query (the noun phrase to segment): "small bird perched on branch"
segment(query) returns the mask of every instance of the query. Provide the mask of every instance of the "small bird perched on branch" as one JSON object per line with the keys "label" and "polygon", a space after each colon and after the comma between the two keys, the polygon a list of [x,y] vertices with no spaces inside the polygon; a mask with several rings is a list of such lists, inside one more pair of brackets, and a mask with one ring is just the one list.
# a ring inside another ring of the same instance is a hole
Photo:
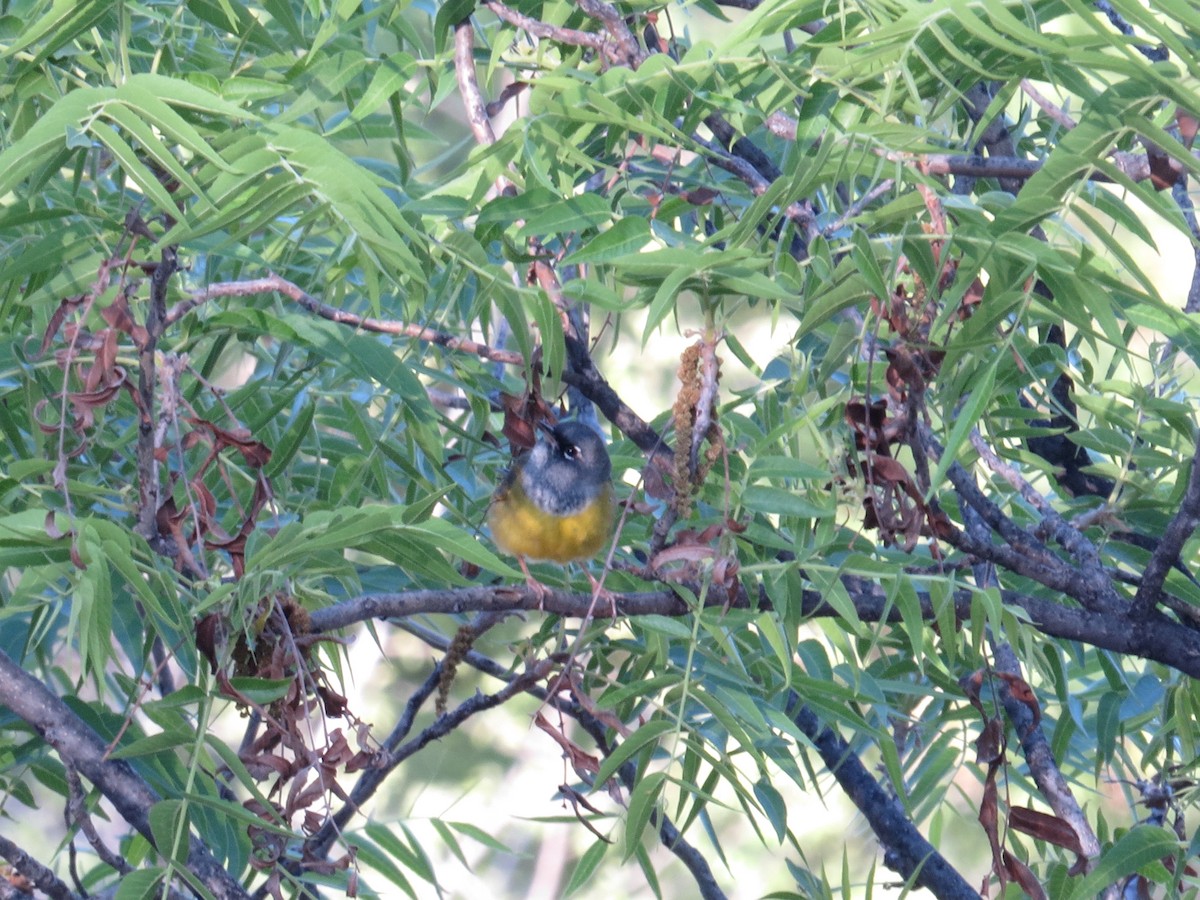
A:
{"label": "small bird perched on branch", "polygon": [[604,546],[612,532],[615,509],[611,462],[603,439],[587,425],[575,420],[551,426],[541,421],[542,431],[533,449],[519,456],[495,491],[488,512],[488,521],[495,544],[503,551],[516,557],[529,584],[539,595],[542,609],[547,588],[530,575],[526,559],[565,563],[593,558]]}

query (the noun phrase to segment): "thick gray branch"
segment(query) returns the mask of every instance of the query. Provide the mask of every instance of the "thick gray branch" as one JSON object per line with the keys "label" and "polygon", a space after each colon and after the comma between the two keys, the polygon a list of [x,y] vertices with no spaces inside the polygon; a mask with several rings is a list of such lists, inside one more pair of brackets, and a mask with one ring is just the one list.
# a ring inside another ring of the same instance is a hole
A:
{"label": "thick gray branch", "polygon": [[[0,702],[31,727],[57,752],[64,763],[75,769],[93,783],[127,821],[154,846],[154,837],[149,826],[149,811],[161,799],[126,761],[108,759],[106,743],[56,695],[4,653],[0,651]],[[199,839],[191,836],[187,867],[215,898],[248,898],[247,894],[222,866]]]}

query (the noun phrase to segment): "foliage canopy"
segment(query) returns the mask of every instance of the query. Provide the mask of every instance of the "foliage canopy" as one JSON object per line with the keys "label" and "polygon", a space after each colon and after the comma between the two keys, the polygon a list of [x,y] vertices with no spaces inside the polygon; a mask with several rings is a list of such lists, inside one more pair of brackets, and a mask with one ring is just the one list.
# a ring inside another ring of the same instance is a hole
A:
{"label": "foliage canopy", "polygon": [[[593,874],[648,895],[862,896],[890,878],[946,898],[993,892],[1076,898],[1156,883],[1186,890],[1200,667],[1197,429],[1200,287],[1191,191],[1200,100],[1200,15],[1190,2],[1048,0],[579,2],[25,2],[1,5],[0,140],[0,460],[0,787],[6,819],[0,849],[32,891],[161,895],[168,886],[213,896],[296,895],[315,886],[424,897],[472,867],[494,873],[522,851],[488,821],[434,817],[415,824],[379,797],[416,803],[398,784],[443,740],[494,758],[525,744],[562,752],[570,767],[534,782],[582,842],[552,891],[590,893]],[[577,572],[535,565],[543,597],[480,531],[493,484],[563,395],[574,413],[606,419],[624,510],[612,552],[595,565],[613,599],[577,590]],[[839,835],[860,814],[883,851],[830,848],[808,811],[827,801]],[[15,831],[27,807],[53,813],[56,847]],[[373,708],[371,689],[396,694],[401,709]],[[522,870],[503,889],[524,896],[531,874]]]}

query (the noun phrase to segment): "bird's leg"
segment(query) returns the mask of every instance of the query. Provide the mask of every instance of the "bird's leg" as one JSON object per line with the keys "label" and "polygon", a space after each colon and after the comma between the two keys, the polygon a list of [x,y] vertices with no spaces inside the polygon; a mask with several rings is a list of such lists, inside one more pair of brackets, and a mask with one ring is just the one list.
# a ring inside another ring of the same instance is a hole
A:
{"label": "bird's leg", "polygon": [[589,619],[594,611],[596,603],[601,598],[607,600],[610,606],[610,617],[615,620],[618,614],[617,607],[617,595],[603,586],[601,582],[596,579],[585,566],[584,571],[592,587],[592,600],[589,612]]}
{"label": "bird's leg", "polygon": [[527,586],[538,596],[538,611],[545,612],[544,606],[545,600],[550,591],[548,587],[539,581],[531,574],[524,558],[520,556],[516,556],[517,560],[526,577]]}

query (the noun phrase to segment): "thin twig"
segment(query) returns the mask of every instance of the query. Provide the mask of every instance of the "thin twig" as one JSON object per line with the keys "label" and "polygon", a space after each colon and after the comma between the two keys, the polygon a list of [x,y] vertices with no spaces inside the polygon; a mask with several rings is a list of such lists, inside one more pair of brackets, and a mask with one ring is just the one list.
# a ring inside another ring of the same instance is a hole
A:
{"label": "thin twig", "polygon": [[1143,572],[1142,580],[1133,602],[1134,614],[1146,613],[1155,606],[1170,569],[1175,565],[1186,542],[1200,523],[1200,439],[1198,439],[1186,490],[1178,511],[1164,531]]}
{"label": "thin twig", "polygon": [[78,896],[48,868],[30,856],[13,842],[0,835],[0,856],[7,860],[16,872],[28,879],[37,889],[54,900],[74,900]]}
{"label": "thin twig", "polygon": [[497,349],[481,343],[419,325],[362,316],[324,304],[287,279],[273,273],[266,277],[235,282],[216,283],[194,293],[171,309],[166,318],[167,323],[173,323],[202,304],[216,298],[223,297],[279,293],[290,298],[305,309],[326,320],[368,332],[407,337],[436,345],[449,350],[471,354],[487,360],[509,365],[524,365],[525,360],[520,353]]}
{"label": "thin twig", "polygon": [[615,42],[616,46],[609,54],[611,58],[630,68],[636,69],[648,55],[641,47],[636,36],[628,25],[622,12],[604,0],[576,0],[578,7],[587,15],[600,21],[604,26],[610,38]]}
{"label": "thin twig", "polygon": [[68,827],[77,826],[102,861],[122,876],[129,874],[133,870],[125,859],[108,848],[96,829],[87,806],[87,797],[77,771],[73,766],[69,764],[65,767],[68,787],[68,799],[66,813]]}
{"label": "thin twig", "polygon": [[863,194],[859,199],[851,204],[841,216],[822,227],[820,232],[827,237],[832,237],[836,232],[845,227],[852,219],[856,217],[871,203],[894,187],[894,179],[889,178],[882,181]]}
{"label": "thin twig", "polygon": [[[661,843],[685,864],[698,885],[701,897],[707,900],[721,900],[725,896],[717,884],[710,866],[702,854],[685,839],[668,816],[657,811],[652,816],[652,823],[657,829]],[[597,747],[604,756],[610,756],[616,748],[611,744],[606,727],[578,702],[566,700],[560,695],[551,693],[539,685],[532,685],[525,689],[527,693],[564,714],[577,720],[595,741]],[[479,671],[510,684],[519,676],[478,651],[471,650],[463,657],[464,661]],[[426,627],[410,622],[402,622],[400,627],[432,646],[446,651],[452,640]],[[627,790],[632,790],[636,782],[636,769],[632,762],[628,762],[618,770],[618,777]]]}
{"label": "thin twig", "polygon": [[1028,79],[1022,79],[1020,85],[1023,92],[1037,105],[1041,108],[1043,112],[1062,127],[1068,130],[1075,128],[1078,123],[1061,108],[1052,103],[1038,91]]}
{"label": "thin twig", "polygon": [[344,805],[306,844],[306,852],[319,858],[324,856],[337,836],[353,816],[397,767],[432,742],[445,737],[473,716],[501,705],[546,678],[556,664],[549,658],[533,664],[493,695],[477,694],[451,711],[438,717],[408,742],[399,743],[408,728],[402,728],[406,720],[409,726],[417,708],[435,690],[441,675],[440,662],[409,703],[405,713],[389,741],[394,744],[381,763],[363,773]]}
{"label": "thin twig", "polygon": [[[1041,494],[1037,492],[1013,465],[1002,459],[983,438],[977,428],[970,431],[970,441],[986,465],[1018,491],[1024,500],[1032,506],[1042,517],[1040,529],[1053,536],[1077,561],[1088,575],[1104,572],[1099,552],[1092,542],[1063,518]],[[1103,586],[1098,580],[1097,588],[1102,590]]]}
{"label": "thin twig", "polygon": [[556,41],[560,43],[588,48],[601,52],[607,52],[608,41],[604,35],[549,24],[525,15],[496,0],[486,0],[484,5],[500,19],[536,37]]}

